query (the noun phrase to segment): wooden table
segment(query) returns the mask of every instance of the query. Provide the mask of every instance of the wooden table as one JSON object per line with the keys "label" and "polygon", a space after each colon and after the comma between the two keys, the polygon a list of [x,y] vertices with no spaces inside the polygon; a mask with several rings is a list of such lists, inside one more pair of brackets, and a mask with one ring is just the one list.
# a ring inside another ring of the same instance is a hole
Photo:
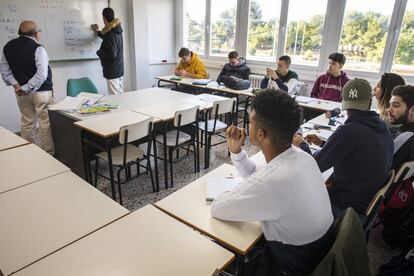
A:
{"label": "wooden table", "polygon": [[6,129],[2,127],[0,127],[0,151],[6,150],[12,148],[27,144],[30,143],[21,137]]}
{"label": "wooden table", "polygon": [[127,214],[127,210],[113,201],[71,172],[66,172],[0,195],[0,269],[4,275],[8,275],[44,257]]}
{"label": "wooden table", "polygon": [[232,172],[236,171],[232,165],[225,164],[193,182],[155,204],[155,206],[179,220],[215,240],[224,247],[228,248],[234,252],[245,255],[260,237],[262,234],[259,222],[233,222],[216,219],[211,216],[211,206],[206,201],[206,184],[209,177],[225,176]]}
{"label": "wooden table", "polygon": [[74,275],[81,276],[125,276],[152,275],[161,276],[178,275],[182,276],[205,275],[212,275],[216,268],[222,269],[234,258],[233,254],[152,206],[147,205],[88,236],[47,257],[15,274],[17,276],[70,276]]}
{"label": "wooden table", "polygon": [[34,144],[29,144],[6,150],[0,152],[0,175],[1,179],[0,184],[0,194],[23,186],[70,170],[64,165],[42,150]]}

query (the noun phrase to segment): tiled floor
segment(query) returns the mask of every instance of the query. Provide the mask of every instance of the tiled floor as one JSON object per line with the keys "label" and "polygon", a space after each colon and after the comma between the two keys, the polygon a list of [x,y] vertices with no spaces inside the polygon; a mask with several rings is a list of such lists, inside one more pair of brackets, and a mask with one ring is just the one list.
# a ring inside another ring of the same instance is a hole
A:
{"label": "tiled floor", "polygon": [[[204,171],[203,162],[203,150],[200,150],[201,158],[201,173],[195,174],[193,170],[193,158],[191,154],[187,158],[183,158],[174,165],[174,188],[164,189],[164,173],[162,163],[159,161],[160,167],[160,192],[153,193],[149,175],[143,175],[123,185],[122,189],[124,204],[125,207],[132,211],[140,208],[148,204],[156,202],[195,180],[210,171],[224,163],[231,163],[225,143],[213,148],[211,156],[210,167]],[[371,233],[368,245],[368,250],[370,261],[371,274],[375,275],[379,265],[388,262],[391,257],[401,252],[399,249],[392,249],[387,246],[381,238],[381,227],[376,227]],[[98,178],[98,189],[110,196],[110,189],[109,181],[102,178]],[[245,148],[249,154],[253,154],[257,152],[256,148],[246,141]],[[105,165],[101,164],[102,169],[101,172],[105,172]],[[183,150],[181,157],[185,154]],[[160,149],[158,152],[162,152]]]}

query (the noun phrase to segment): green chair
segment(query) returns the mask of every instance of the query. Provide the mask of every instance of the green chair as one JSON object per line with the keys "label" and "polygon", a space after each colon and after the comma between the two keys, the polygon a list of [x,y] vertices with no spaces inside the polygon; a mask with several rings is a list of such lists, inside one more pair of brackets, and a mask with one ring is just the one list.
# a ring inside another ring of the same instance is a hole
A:
{"label": "green chair", "polygon": [[77,96],[80,92],[98,93],[98,91],[96,87],[92,81],[87,77],[83,77],[85,78],[75,79],[68,79],[67,84],[67,96],[71,96],[73,97]]}

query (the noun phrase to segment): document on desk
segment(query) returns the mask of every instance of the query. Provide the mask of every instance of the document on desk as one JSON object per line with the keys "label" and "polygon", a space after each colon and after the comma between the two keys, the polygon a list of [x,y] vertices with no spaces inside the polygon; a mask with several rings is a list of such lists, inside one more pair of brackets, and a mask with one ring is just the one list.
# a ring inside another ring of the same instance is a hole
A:
{"label": "document on desk", "polygon": [[226,192],[231,190],[243,181],[243,179],[239,176],[235,176],[231,175],[227,177],[212,177],[207,179],[206,192],[206,201],[209,202],[213,201],[216,197],[218,197],[221,193]]}
{"label": "document on desk", "polygon": [[320,138],[324,140],[326,140],[332,135],[333,131],[324,129],[321,129],[317,130],[310,130],[302,133],[305,138],[308,135],[313,134],[317,135]]}
{"label": "document on desk", "polygon": [[201,94],[197,96],[201,101],[210,102],[208,103],[213,103],[215,101],[223,100],[227,99],[227,98],[215,95],[207,94]]}
{"label": "document on desk", "polygon": [[85,107],[90,107],[99,101],[104,95],[95,93],[83,92],[82,92],[78,94],[76,98],[78,98],[83,99],[82,106],[82,107],[87,108]]}
{"label": "document on desk", "polygon": [[310,103],[315,101],[318,99],[314,98],[301,96],[296,96],[295,99],[297,102],[302,103]]}
{"label": "document on desk", "polygon": [[57,103],[50,107],[51,110],[59,110],[70,111],[74,111],[80,108],[82,104],[86,100],[83,98],[73,97],[67,96],[61,101]]}

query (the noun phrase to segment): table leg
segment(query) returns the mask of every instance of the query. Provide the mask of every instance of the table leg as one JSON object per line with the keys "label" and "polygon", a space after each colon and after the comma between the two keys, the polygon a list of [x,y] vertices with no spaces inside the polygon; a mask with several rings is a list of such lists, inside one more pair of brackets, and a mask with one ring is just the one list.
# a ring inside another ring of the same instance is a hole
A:
{"label": "table leg", "polygon": [[208,112],[205,112],[205,124],[204,141],[205,158],[205,162],[204,164],[206,170],[209,166],[209,156],[208,139]]}
{"label": "table leg", "polygon": [[236,254],[236,271],[235,275],[239,276],[242,275],[243,275],[244,269],[245,256],[239,255],[241,254]]}
{"label": "table leg", "polygon": [[156,135],[155,130],[152,131],[154,132],[153,135],[152,140],[153,144],[154,160],[155,177],[156,187],[156,191],[159,192],[159,178],[158,161],[157,150]]}
{"label": "table leg", "polygon": [[[116,202],[116,196],[114,178],[113,165],[112,161],[111,146],[111,141],[112,140],[108,139],[106,141],[106,149],[108,157],[108,161],[109,171],[111,186],[112,197]],[[119,179],[118,180],[119,182]]]}
{"label": "table leg", "polygon": [[[165,185],[165,189],[168,189],[168,172],[167,155],[167,124],[168,123],[164,122],[163,140],[164,160],[164,173],[165,181],[164,179]],[[171,161],[172,163],[172,160]]]}
{"label": "table leg", "polygon": [[88,165],[88,153],[87,142],[86,144],[84,140],[85,138],[84,132],[85,131],[81,130],[81,144],[83,161],[85,177],[87,182],[91,183],[90,173],[90,169]]}

